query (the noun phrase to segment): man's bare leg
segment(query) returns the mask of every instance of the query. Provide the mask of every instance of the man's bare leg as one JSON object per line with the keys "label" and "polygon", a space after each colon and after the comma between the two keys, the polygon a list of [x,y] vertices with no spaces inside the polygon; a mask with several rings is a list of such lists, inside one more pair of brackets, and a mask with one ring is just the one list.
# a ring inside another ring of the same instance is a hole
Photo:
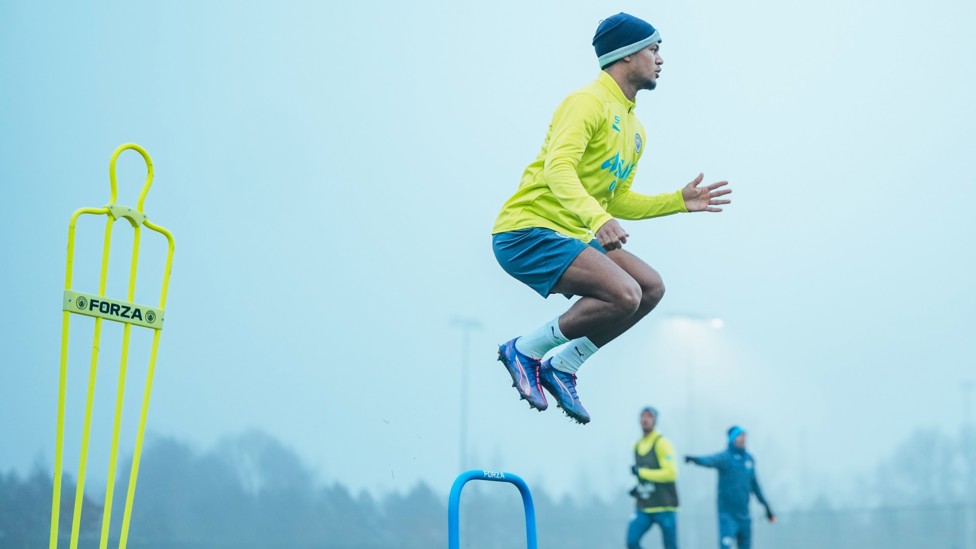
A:
{"label": "man's bare leg", "polygon": [[664,285],[659,273],[642,260],[633,254],[622,249],[608,252],[607,257],[629,274],[638,284],[641,289],[641,301],[635,313],[626,318],[586,335],[597,347],[601,347],[628,330],[654,309],[661,300],[665,292]]}
{"label": "man's bare leg", "polygon": [[[576,257],[553,288],[551,292],[583,296],[559,318],[559,328],[569,340],[607,332],[609,326],[617,326],[636,313],[643,303],[641,284],[615,261],[589,246]],[[621,259],[621,263],[630,266],[632,261]]]}
{"label": "man's bare leg", "polygon": [[590,422],[590,416],[580,401],[576,388],[576,370],[601,347],[634,325],[654,308],[663,296],[663,284],[658,273],[634,255],[621,249],[613,250],[604,255],[592,248],[588,248],[577,257],[554,287],[553,292],[570,293],[583,296],[558,319],[559,330],[572,341],[540,366],[539,382],[557,401],[559,406],[571,418],[582,424]]}

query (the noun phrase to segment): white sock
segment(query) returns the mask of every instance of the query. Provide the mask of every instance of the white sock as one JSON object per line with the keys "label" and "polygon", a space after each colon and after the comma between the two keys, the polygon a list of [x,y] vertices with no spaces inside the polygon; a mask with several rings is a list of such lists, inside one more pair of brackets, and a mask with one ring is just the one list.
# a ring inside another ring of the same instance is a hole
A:
{"label": "white sock", "polygon": [[529,333],[518,338],[515,343],[516,350],[535,359],[540,359],[551,349],[569,341],[562,333],[559,328],[558,317]]}
{"label": "white sock", "polygon": [[586,337],[581,337],[570,342],[556,353],[552,358],[551,364],[554,369],[567,373],[575,373],[589,357],[591,357],[599,348]]}

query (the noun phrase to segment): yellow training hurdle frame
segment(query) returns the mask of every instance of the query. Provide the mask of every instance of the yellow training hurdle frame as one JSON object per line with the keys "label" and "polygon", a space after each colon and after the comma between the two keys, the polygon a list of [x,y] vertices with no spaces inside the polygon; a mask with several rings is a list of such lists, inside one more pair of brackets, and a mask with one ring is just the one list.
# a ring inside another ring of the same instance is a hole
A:
{"label": "yellow training hurdle frame", "polygon": [[[100,542],[100,548],[105,549],[108,543],[129,346],[130,329],[134,325],[154,330],[146,380],[136,438],[121,531],[119,547],[126,548],[158,347],[162,328],[174,248],[174,238],[168,230],[149,221],[143,210],[145,199],[154,178],[153,164],[148,153],[139,145],[128,143],[118,147],[111,156],[109,169],[111,192],[109,204],[100,208],[80,208],[71,216],[69,225],[63,310],[56,442],[50,536],[50,549],[56,549],[59,541],[59,527],[69,331],[71,313],[94,317],[94,332],[90,363],[70,544],[71,549],[76,549],[79,538],[95,382],[100,344],[102,319],[125,323],[123,329],[120,368]],[[107,215],[104,238],[98,293],[90,294],[75,291],[72,286],[76,221],[83,214]],[[166,237],[168,245],[158,308],[134,304],[141,230],[143,226]],[[113,223],[124,217],[134,229],[127,301],[105,298]],[[132,149],[138,152],[146,162],[147,176],[135,209],[117,205],[116,162],[121,152]]]}

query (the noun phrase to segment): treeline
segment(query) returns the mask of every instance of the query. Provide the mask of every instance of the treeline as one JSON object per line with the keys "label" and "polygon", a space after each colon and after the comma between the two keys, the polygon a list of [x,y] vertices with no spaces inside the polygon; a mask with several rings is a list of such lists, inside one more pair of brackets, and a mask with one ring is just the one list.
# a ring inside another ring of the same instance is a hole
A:
{"label": "treeline", "polygon": [[[0,473],[0,548],[29,548],[47,546],[50,530],[51,500],[53,488],[52,474],[40,467],[35,467],[27,477],[23,478],[14,472]],[[66,476],[62,480],[61,516],[66,518],[59,521],[59,532],[66,537],[70,535],[72,513],[76,491],[76,485],[70,477]],[[102,507],[85,496],[84,507],[93,511],[89,516],[83,516],[80,526],[80,530],[87,533],[98,529]]]}
{"label": "treeline", "polygon": [[[133,549],[192,548],[339,548],[348,549],[444,547],[447,539],[446,488],[437,492],[421,483],[406,493],[393,493],[378,499],[365,492],[354,494],[341,484],[317,485],[312,471],[291,451],[267,435],[253,432],[225,441],[208,453],[198,453],[185,443],[172,439],[157,439],[148,444],[143,454],[128,544]],[[545,546],[572,548],[616,546],[621,542],[632,503],[625,495],[613,503],[590,499],[582,506],[569,499],[555,500],[540,487],[532,487],[541,539],[547,539]],[[13,473],[0,477],[0,548],[46,547],[50,525],[51,475],[38,468],[24,479]],[[488,549],[526,547],[521,499],[513,485],[467,485],[462,500],[462,540],[477,540],[470,546]],[[86,498],[82,516],[80,547],[97,547],[102,524],[101,506]],[[62,495],[61,536],[66,547],[71,526],[74,486],[68,477]],[[127,478],[119,478],[113,508],[111,545],[117,545]],[[128,471],[128,463],[118,470]]]}
{"label": "treeline", "polygon": [[[435,490],[422,483],[405,493],[390,493],[378,499],[366,492],[353,493],[339,483],[322,486],[295,453],[265,434],[253,432],[225,440],[203,454],[176,439],[158,438],[147,444],[143,458],[128,545],[130,549],[306,548],[378,549],[446,547],[447,531],[446,485]],[[921,547],[976,548],[976,463],[972,431],[953,436],[931,430],[912,433],[857,489],[864,502],[856,508],[834,508],[821,492],[809,494],[817,502],[805,509],[781,509],[776,526],[756,522],[756,546],[765,547],[856,549],[879,546],[910,549]],[[609,502],[580,493],[571,498],[553,498],[540,486],[532,486],[541,547],[580,548],[622,547],[625,528],[633,509],[633,501],[624,495]],[[493,483],[471,483],[462,497],[462,546],[483,549],[525,548],[526,544],[521,498],[513,486]],[[29,475],[0,474],[0,549],[48,547],[52,483],[50,473],[38,466]],[[679,537],[685,549],[713,547],[716,542],[714,509],[693,505],[679,512]],[[100,502],[86,496],[80,527],[82,549],[98,547],[102,518]],[[70,534],[75,485],[71,478],[63,478],[60,535],[65,548]],[[122,474],[116,487],[110,546],[117,546],[128,474]],[[645,548],[660,547],[656,531],[645,539]],[[129,463],[118,468],[127,473]]]}

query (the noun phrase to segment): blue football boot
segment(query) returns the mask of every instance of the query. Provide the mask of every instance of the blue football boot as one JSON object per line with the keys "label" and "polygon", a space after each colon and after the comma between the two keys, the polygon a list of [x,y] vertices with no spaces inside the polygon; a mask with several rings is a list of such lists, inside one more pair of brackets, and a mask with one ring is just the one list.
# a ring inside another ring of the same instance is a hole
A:
{"label": "blue football boot", "polygon": [[581,424],[587,424],[591,418],[579,399],[576,388],[576,375],[560,371],[553,368],[550,359],[542,363],[540,367],[540,383],[552,396],[556,398],[557,404],[569,417]]}
{"label": "blue football boot", "polygon": [[543,412],[548,406],[548,402],[539,384],[540,366],[540,361],[518,351],[515,346],[516,338],[499,346],[498,360],[502,362],[513,380],[513,385],[517,390],[521,398],[529,402],[529,406]]}

